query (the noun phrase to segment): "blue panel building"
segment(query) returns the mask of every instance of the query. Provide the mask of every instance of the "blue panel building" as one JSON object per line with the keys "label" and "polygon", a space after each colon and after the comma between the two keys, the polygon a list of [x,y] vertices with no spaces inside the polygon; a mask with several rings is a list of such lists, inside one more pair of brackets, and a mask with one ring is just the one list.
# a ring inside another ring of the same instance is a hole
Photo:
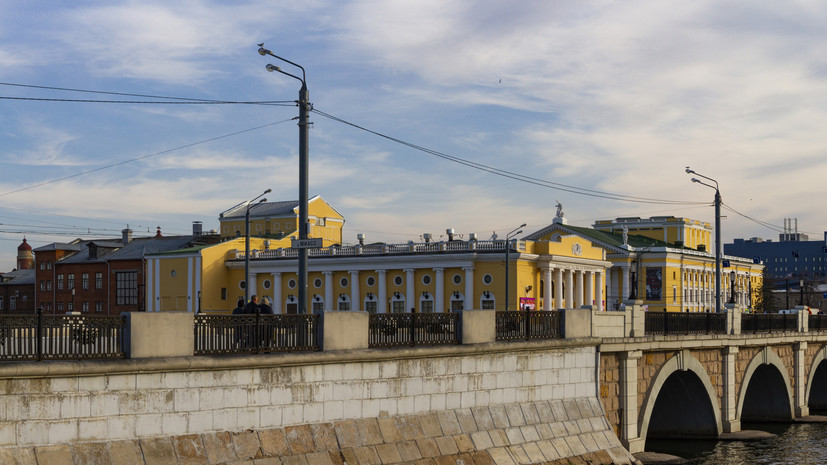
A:
{"label": "blue panel building", "polygon": [[809,240],[807,235],[796,232],[786,232],[779,235],[779,242],[759,238],[743,239],[736,238],[733,243],[724,244],[724,254],[731,255],[749,257],[764,264],[769,275],[774,278],[801,278],[809,280],[822,280],[827,273],[827,231],[823,240]]}

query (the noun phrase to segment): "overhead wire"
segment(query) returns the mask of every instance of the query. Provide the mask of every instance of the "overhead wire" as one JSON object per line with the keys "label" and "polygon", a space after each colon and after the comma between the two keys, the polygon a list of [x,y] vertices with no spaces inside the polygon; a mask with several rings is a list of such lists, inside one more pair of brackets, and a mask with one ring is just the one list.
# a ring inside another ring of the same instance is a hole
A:
{"label": "overhead wire", "polygon": [[520,174],[458,157],[434,150],[381,133],[313,108],[313,112],[327,118],[416,150],[421,151],[452,162],[492,174],[526,183],[580,195],[620,201],[639,203],[671,205],[703,205],[708,202],[694,202],[674,200],[657,199],[605,192],[573,186]]}

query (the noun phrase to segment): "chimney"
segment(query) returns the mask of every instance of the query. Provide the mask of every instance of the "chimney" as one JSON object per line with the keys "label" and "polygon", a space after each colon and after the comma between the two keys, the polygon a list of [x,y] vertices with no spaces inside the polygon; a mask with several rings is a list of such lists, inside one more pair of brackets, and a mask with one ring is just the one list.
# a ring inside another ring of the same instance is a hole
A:
{"label": "chimney", "polygon": [[126,245],[131,242],[133,238],[132,235],[133,231],[131,229],[127,228],[122,230],[122,241],[124,245]]}
{"label": "chimney", "polygon": [[423,236],[425,243],[430,243],[432,239],[432,234],[430,233],[424,233]]}
{"label": "chimney", "polygon": [[193,221],[192,226],[192,232],[193,236],[198,236],[202,235],[202,222],[200,221]]}
{"label": "chimney", "polygon": [[446,234],[448,235],[448,239],[449,241],[453,241],[455,232],[453,228],[448,228],[450,229],[446,229]]}

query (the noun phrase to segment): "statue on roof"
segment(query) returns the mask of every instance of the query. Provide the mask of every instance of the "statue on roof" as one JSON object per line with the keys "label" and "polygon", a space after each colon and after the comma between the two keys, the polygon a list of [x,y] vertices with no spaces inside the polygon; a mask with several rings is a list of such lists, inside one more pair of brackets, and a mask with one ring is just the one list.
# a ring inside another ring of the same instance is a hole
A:
{"label": "statue on roof", "polygon": [[623,245],[626,246],[628,245],[628,228],[625,224],[623,227],[622,235],[623,239]]}
{"label": "statue on roof", "polygon": [[565,216],[562,205],[559,201],[556,201],[556,214],[555,218],[564,218]]}

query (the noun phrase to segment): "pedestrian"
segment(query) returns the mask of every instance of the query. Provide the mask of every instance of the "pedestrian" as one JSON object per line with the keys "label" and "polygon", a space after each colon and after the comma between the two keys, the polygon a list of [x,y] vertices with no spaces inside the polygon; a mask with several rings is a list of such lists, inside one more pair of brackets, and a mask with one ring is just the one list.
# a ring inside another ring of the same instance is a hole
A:
{"label": "pedestrian", "polygon": [[247,314],[255,314],[256,312],[259,308],[257,295],[253,295],[250,297],[250,301],[244,308],[244,313]]}
{"label": "pedestrian", "polygon": [[[235,343],[238,348],[246,348],[248,340],[247,333],[247,327],[243,324],[237,324],[234,329],[235,335]],[[244,299],[240,298],[237,302],[237,306],[232,312],[232,314],[238,316],[243,315],[245,311],[244,304]]]}
{"label": "pedestrian", "polygon": [[240,298],[237,302],[237,306],[232,312],[232,314],[236,315],[245,313],[244,312],[244,302],[243,298]]}
{"label": "pedestrian", "polygon": [[273,314],[273,311],[268,297],[264,296],[262,299],[262,302],[260,306],[259,305],[261,315],[262,314]]}

